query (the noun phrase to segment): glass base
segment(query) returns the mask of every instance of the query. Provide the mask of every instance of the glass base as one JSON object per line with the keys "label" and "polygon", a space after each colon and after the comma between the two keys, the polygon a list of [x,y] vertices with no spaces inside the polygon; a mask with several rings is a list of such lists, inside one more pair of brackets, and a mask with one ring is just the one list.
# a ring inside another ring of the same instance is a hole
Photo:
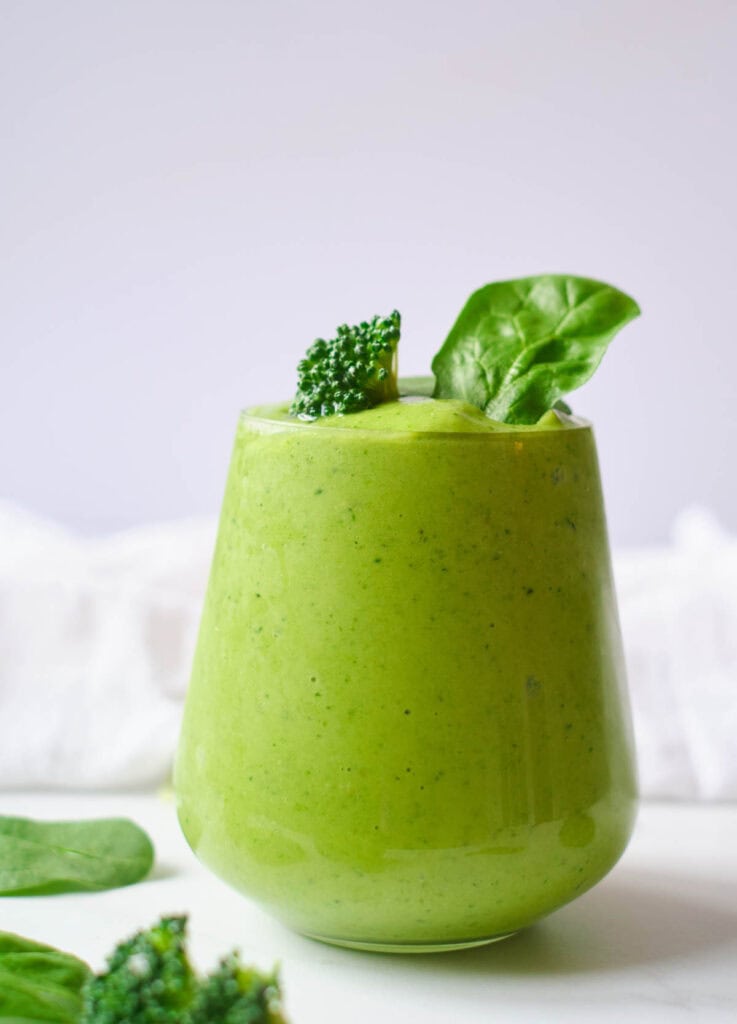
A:
{"label": "glass base", "polygon": [[379,953],[420,954],[440,953],[473,948],[499,942],[518,933],[514,931],[508,933],[476,939],[470,939],[445,942],[403,943],[350,940],[324,936],[305,932],[305,937],[324,943],[341,947],[363,951]]}

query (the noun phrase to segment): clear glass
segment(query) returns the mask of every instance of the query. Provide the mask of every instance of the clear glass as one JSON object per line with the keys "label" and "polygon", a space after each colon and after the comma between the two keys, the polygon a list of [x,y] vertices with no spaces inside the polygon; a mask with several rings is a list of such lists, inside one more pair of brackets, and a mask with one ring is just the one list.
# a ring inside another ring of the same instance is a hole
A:
{"label": "clear glass", "polygon": [[185,714],[175,774],[179,820],[193,851],[219,876],[305,935],[357,948],[425,952],[481,944],[512,934],[584,892],[613,867],[630,837],[636,805],[634,762],[620,638],[595,445],[590,425],[475,433],[357,430],[243,414],[236,438]]}

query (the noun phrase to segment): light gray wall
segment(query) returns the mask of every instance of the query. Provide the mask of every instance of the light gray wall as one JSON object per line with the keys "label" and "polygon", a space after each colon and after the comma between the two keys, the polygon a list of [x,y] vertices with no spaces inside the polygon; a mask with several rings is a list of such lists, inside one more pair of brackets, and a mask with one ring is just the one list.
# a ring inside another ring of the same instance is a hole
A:
{"label": "light gray wall", "polygon": [[243,404],[291,394],[296,362],[309,342],[338,323],[398,307],[404,312],[403,370],[422,373],[471,289],[491,280],[555,269],[610,279],[640,300],[645,316],[615,341],[595,380],[574,398],[574,408],[596,420],[613,539],[620,544],[664,539],[676,510],[693,500],[705,503],[737,529],[733,452],[737,446],[735,309],[737,4],[724,0],[619,0],[615,3],[380,0],[370,3],[199,0],[0,0],[0,362],[0,487],[6,496],[89,532],[218,508],[236,413]]}

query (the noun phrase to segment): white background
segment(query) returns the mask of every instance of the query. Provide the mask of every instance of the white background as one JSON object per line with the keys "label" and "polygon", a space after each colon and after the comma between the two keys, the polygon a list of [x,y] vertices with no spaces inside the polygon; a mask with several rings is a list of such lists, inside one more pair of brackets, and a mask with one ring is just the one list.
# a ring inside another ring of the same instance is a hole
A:
{"label": "white background", "polygon": [[609,280],[637,297],[645,316],[616,339],[595,380],[573,398],[574,409],[596,421],[612,536],[616,544],[665,540],[675,512],[694,500],[711,506],[726,525],[737,529],[733,450],[737,447],[735,301],[737,210],[737,4],[728,0],[654,0],[509,2],[410,0],[287,2],[280,0],[0,0],[0,489],[6,496],[88,533],[173,517],[217,511],[237,412],[248,403],[290,396],[296,363],[307,344],[339,323],[399,307],[404,315],[403,372],[425,371],[470,291],[488,281],[546,271],[570,271]]}

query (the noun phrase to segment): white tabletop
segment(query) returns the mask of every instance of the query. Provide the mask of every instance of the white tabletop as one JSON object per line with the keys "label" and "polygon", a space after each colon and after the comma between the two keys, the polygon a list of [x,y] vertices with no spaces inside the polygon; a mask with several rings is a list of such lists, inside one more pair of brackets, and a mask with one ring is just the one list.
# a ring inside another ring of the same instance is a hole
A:
{"label": "white tabletop", "polygon": [[628,1019],[639,1024],[718,1024],[737,1021],[737,806],[644,805],[633,841],[619,865],[599,886],[536,926],[502,943],[464,952],[418,956],[375,955],[334,948],[296,936],[218,880],[197,862],[178,831],[173,804],[154,795],[61,795],[0,793],[0,813],[48,818],[129,815],[150,832],[157,849],[157,864],[150,879],[133,887],[100,893],[0,899],[0,927],[75,953],[99,969],[107,952],[123,937],[165,914],[189,912],[192,956],[200,969],[209,969],[230,947],[239,946],[246,960],[267,969],[279,961],[288,1015],[292,1024],[457,1024],[577,1024],[621,1024]]}

